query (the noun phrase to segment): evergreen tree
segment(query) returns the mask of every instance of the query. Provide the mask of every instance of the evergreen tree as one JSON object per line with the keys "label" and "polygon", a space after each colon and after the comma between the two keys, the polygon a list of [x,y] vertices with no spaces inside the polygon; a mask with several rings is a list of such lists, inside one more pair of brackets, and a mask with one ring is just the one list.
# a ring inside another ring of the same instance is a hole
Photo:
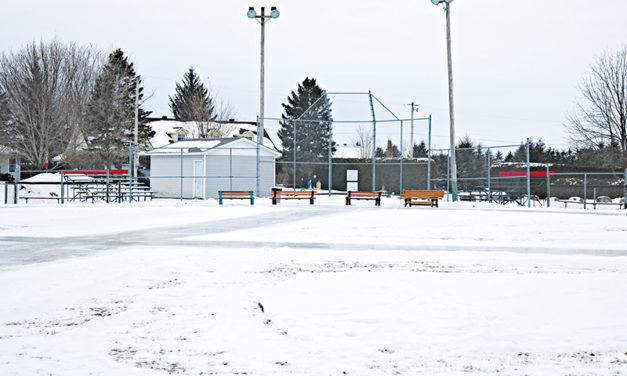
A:
{"label": "evergreen tree", "polygon": [[[116,164],[123,163],[127,160],[128,146],[134,139],[136,86],[141,84],[141,77],[136,75],[133,65],[119,48],[109,55],[108,60],[97,79],[87,106],[86,123],[87,141],[89,148],[100,156],[106,167],[110,168]],[[143,120],[151,113],[139,108],[139,119],[138,140],[140,145],[146,145],[155,132]],[[143,97],[143,89],[140,85],[139,92],[139,102]]]}
{"label": "evergreen tree", "polygon": [[[284,111],[278,135],[283,147],[283,157],[291,161],[296,150],[296,158],[301,161],[308,161],[327,160],[329,148],[329,132],[332,121],[331,110],[331,104],[323,91],[317,84],[314,78],[306,78],[298,87],[296,92],[292,91],[286,102],[282,104]],[[330,147],[335,151],[335,141]],[[294,127],[297,131],[294,139]],[[308,121],[297,121],[299,119]]]}
{"label": "evergreen tree", "polygon": [[385,152],[381,147],[377,147],[375,150],[375,158],[385,158],[386,156]]}
{"label": "evergreen tree", "polygon": [[414,144],[413,147],[412,153],[412,157],[417,158],[423,158],[428,157],[428,151],[426,145],[424,141],[421,141],[420,144]]}
{"label": "evergreen tree", "polygon": [[[209,96],[208,90],[198,76],[192,67],[184,75],[182,83],[177,83],[174,95],[169,97],[170,102],[169,107],[175,119],[182,121],[198,121],[206,122],[215,119],[215,112],[213,100]],[[206,137],[206,135],[200,135],[200,137]]]}
{"label": "evergreen tree", "polygon": [[468,137],[466,137],[457,144],[456,157],[457,168],[459,177],[474,177],[483,175],[487,164],[487,154],[483,152],[480,144],[475,145],[473,141]]}
{"label": "evergreen tree", "polygon": [[492,160],[496,162],[502,162],[504,159],[503,153],[499,150],[496,153],[496,154]]}

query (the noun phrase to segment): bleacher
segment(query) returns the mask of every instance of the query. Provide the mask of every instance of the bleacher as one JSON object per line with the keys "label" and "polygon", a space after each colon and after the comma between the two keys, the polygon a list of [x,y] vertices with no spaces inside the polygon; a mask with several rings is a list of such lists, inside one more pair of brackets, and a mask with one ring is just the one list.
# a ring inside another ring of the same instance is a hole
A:
{"label": "bleacher", "polygon": [[128,201],[131,194],[133,201],[145,201],[148,199],[152,200],[153,196],[149,186],[135,180],[130,184],[127,176],[92,177],[84,175],[64,175],[65,199],[69,201],[95,202],[99,201],[104,202],[123,202]]}

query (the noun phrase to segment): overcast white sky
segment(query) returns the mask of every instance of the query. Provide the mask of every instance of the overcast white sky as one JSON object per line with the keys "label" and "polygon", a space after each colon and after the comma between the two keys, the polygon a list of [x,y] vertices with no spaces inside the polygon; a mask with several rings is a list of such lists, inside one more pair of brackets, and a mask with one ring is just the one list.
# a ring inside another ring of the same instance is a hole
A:
{"label": "overcast white sky", "polygon": [[[245,16],[249,6],[277,6],[282,16],[266,25],[266,116],[279,116],[283,110],[280,105],[306,76],[317,78],[322,88],[328,91],[371,91],[400,117],[409,118],[409,108],[402,105],[413,100],[420,105],[420,115],[433,115],[433,140],[435,147],[446,147],[448,138],[447,87],[444,12],[426,0],[350,1],[334,0],[302,1],[204,0],[115,0],[101,1],[71,0],[2,1],[0,12],[0,51],[16,50],[31,40],[52,39],[90,43],[108,51],[119,46],[129,55],[144,79],[145,87],[155,94],[145,106],[156,115],[170,115],[167,103],[176,83],[191,65],[234,107],[238,120],[255,120],[259,106],[259,25]],[[614,49],[627,43],[627,0],[457,0],[452,3],[452,23],[457,135],[461,138],[466,135],[487,145],[518,143],[527,137],[544,139],[548,144],[562,148],[567,146],[568,140],[562,125],[566,112],[572,109],[577,93],[576,86],[595,55],[606,49]],[[367,97],[332,97],[334,116],[337,120],[370,118]],[[346,137],[350,130],[338,127],[337,133]],[[423,129],[416,131],[418,139],[427,137]],[[377,117],[390,118],[378,107]]]}

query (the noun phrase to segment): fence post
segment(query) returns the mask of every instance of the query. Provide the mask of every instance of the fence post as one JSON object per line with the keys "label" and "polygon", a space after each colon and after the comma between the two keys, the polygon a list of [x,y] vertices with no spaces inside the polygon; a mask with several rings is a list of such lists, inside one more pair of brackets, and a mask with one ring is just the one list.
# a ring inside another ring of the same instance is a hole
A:
{"label": "fence post", "polygon": [[296,128],[297,122],[296,120],[293,124],[293,190],[296,190],[296,162]]}
{"label": "fence post", "polygon": [[8,203],[8,182],[5,182],[4,185],[4,204],[7,205]]}
{"label": "fence post", "polygon": [[625,169],[624,180],[624,198],[623,196],[624,209],[627,209],[627,168]]}
{"label": "fence post", "polygon": [[488,202],[492,203],[491,202],[491,160],[490,149],[488,146],[487,151],[487,170],[488,176],[487,174],[488,190]]}
{"label": "fence post", "polygon": [[[328,159],[328,194],[330,198],[331,196],[332,184],[332,139],[333,141],[332,132],[332,122],[330,122],[329,125],[329,132]],[[315,182],[312,183],[315,184]]]}
{"label": "fence post", "polygon": [[446,180],[447,194],[447,202],[450,201],[450,151],[447,151],[447,176]]}
{"label": "fence post", "polygon": [[[427,189],[430,190],[431,188],[431,142],[432,120],[432,115],[429,115],[428,126],[428,161],[427,182]],[[413,145],[411,145],[412,149],[411,151],[413,154]]]}
{"label": "fence post", "polygon": [[[230,184],[230,188],[231,192],[233,190],[233,186],[232,184],[233,180],[232,165],[232,148],[229,148],[229,174]],[[259,146],[259,142],[257,142],[257,150]]]}
{"label": "fence post", "polygon": [[597,196],[596,191],[596,187],[594,187],[593,190],[593,209],[596,210]]}
{"label": "fence post", "polygon": [[547,201],[546,203],[547,207],[550,207],[550,177],[549,164],[547,164],[546,167],[546,175],[547,193]]}
{"label": "fence post", "polygon": [[528,206],[530,209],[531,205],[531,194],[530,173],[530,140],[531,139],[527,138],[526,147],[526,152],[527,172],[527,194]]}
{"label": "fence post", "polygon": [[[257,196],[260,197],[260,145],[265,135],[263,134],[260,135],[260,127],[265,134],[264,128],[260,126],[260,121],[263,122],[263,118],[262,120],[258,115],[257,118],[257,133],[256,156],[256,186]],[[232,169],[230,174],[231,184],[231,190],[232,188]],[[231,158],[230,164],[232,164],[232,160]],[[232,149],[230,149],[231,153],[232,153]],[[232,154],[231,156],[232,159]]]}
{"label": "fence post", "polygon": [[17,205],[18,203],[18,184],[16,181],[13,185],[13,186],[14,204]]}
{"label": "fence post", "polygon": [[587,190],[587,175],[588,174],[584,173],[584,191],[583,204],[583,208],[586,209]]}
{"label": "fence post", "polygon": [[132,192],[133,180],[132,171],[133,151],[133,147],[132,143],[129,143],[129,166],[128,170],[129,190],[129,203],[132,203]]}
{"label": "fence post", "polygon": [[109,173],[110,171],[108,168],[106,171],[106,203],[109,203],[109,191],[110,177]]}
{"label": "fence post", "polygon": [[372,116],[373,124],[373,139],[372,170],[372,191],[376,191],[376,120],[371,91],[368,92]]}
{"label": "fence post", "polygon": [[61,185],[61,196],[60,201],[61,199],[61,204],[64,204],[64,194],[65,190],[64,183],[64,175],[63,170],[60,171]]}
{"label": "fence post", "polygon": [[403,145],[403,122],[401,119],[400,124],[400,168],[399,189],[399,195],[402,194],[403,180],[403,154],[404,150]]}
{"label": "fence post", "polygon": [[183,149],[181,146],[180,151],[180,201],[184,200],[183,199]]}

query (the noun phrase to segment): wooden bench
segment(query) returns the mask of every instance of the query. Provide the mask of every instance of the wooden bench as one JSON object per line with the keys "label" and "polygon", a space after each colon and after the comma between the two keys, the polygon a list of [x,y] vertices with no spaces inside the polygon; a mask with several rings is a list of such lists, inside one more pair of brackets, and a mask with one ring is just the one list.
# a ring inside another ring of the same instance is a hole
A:
{"label": "wooden bench", "polygon": [[444,191],[440,190],[403,190],[401,196],[404,201],[404,206],[423,205],[430,205],[431,207],[435,206],[438,207],[438,199],[444,198]]}
{"label": "wooden bench", "polygon": [[219,204],[221,205],[223,204],[223,200],[228,199],[234,200],[238,199],[245,200],[250,200],[250,204],[254,206],[254,196],[252,190],[248,191],[227,191],[219,190]]}
{"label": "wooden bench", "polygon": [[381,206],[381,192],[356,191],[348,191],[346,198],[346,205],[351,205],[351,200],[375,200],[375,206]]}
{"label": "wooden bench", "polygon": [[279,199],[309,199],[311,205],[313,205],[316,197],[316,191],[313,190],[309,191],[285,191],[273,190],[271,200],[272,198],[272,205],[276,205]]}
{"label": "wooden bench", "polygon": [[25,201],[27,205],[29,199],[34,200],[53,200],[51,199],[57,200],[57,203],[59,203],[61,199],[61,197],[56,197],[52,196],[42,197],[28,196],[20,197],[20,199],[26,200]]}

